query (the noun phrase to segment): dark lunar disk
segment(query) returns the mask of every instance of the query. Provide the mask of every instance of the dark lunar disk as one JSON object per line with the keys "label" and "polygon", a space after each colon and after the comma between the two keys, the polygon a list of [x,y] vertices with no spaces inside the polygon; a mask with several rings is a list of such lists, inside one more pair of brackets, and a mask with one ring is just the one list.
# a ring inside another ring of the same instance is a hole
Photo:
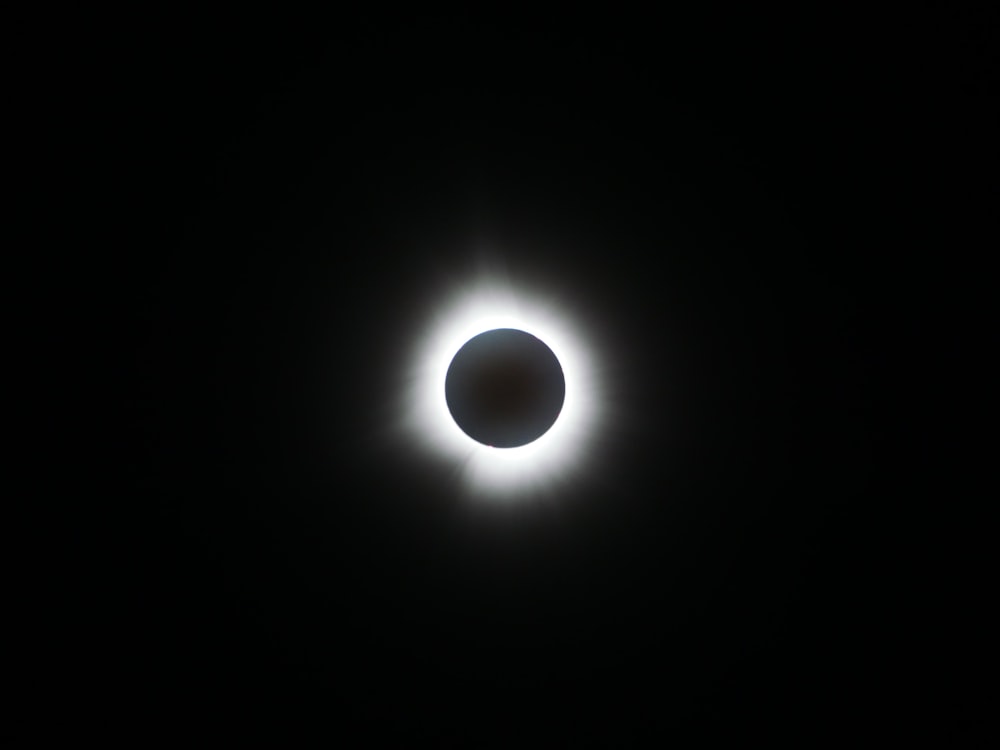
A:
{"label": "dark lunar disk", "polygon": [[560,413],[565,397],[565,381],[559,361],[543,342],[526,332],[514,329],[495,329],[478,335],[468,341],[454,357],[447,373],[445,387],[448,408],[459,427],[474,440],[487,445],[504,448],[520,446],[534,441],[550,428]]}

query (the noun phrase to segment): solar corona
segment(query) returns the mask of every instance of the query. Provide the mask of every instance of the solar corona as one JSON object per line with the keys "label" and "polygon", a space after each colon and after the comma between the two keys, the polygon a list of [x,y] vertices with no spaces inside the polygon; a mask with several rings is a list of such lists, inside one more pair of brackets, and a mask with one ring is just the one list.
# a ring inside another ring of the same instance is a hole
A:
{"label": "solar corona", "polygon": [[405,391],[402,426],[408,444],[427,453],[430,459],[451,467],[466,492],[477,497],[509,501],[536,496],[581,476],[593,457],[592,446],[601,418],[601,388],[593,353],[568,314],[543,294],[517,288],[505,280],[486,277],[448,297],[417,339],[410,363]]}

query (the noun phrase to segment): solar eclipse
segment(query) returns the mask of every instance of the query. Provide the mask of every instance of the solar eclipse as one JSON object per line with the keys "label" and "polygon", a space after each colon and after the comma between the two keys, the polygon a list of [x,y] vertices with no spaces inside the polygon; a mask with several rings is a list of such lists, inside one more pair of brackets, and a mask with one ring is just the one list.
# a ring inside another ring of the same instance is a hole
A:
{"label": "solar eclipse", "polygon": [[448,296],[417,338],[403,391],[402,416],[398,432],[409,448],[426,453],[428,460],[450,468],[467,494],[482,498],[515,500],[544,493],[581,476],[593,462],[593,444],[604,418],[604,399],[595,350],[586,344],[581,329],[572,322],[570,309],[559,307],[551,290],[536,291],[494,275],[486,275]]}

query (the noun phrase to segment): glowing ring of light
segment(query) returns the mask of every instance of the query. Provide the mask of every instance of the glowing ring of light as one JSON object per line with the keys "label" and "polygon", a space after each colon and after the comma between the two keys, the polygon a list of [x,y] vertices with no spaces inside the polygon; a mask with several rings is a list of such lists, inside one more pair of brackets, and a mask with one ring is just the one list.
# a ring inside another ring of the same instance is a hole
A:
{"label": "glowing ring of light", "polygon": [[[427,334],[419,341],[414,354],[406,400],[405,432],[410,439],[426,447],[435,458],[454,463],[465,489],[482,496],[525,496],[548,490],[578,474],[591,459],[590,449],[601,415],[600,383],[591,352],[566,316],[534,296],[516,293],[508,284],[488,280],[454,296],[443,307]],[[565,379],[565,397],[561,413],[549,430],[529,444],[510,448],[494,448],[480,444],[464,433],[452,418],[445,398],[445,379],[452,360],[461,347],[475,335],[498,328],[516,328],[543,340],[559,360]]]}

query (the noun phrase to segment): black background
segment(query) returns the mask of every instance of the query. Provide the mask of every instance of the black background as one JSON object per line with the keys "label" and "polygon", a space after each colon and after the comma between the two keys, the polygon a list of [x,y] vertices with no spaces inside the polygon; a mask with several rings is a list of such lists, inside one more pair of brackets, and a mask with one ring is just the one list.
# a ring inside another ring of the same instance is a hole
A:
{"label": "black background", "polygon": [[[243,11],[227,16],[116,15],[55,19],[32,69],[46,84],[25,87],[51,110],[41,121],[40,165],[26,185],[66,213],[39,223],[72,239],[43,256],[56,305],[37,314],[58,336],[44,384],[64,408],[55,424],[72,457],[53,470],[72,512],[52,528],[64,555],[47,558],[50,583],[33,594],[59,611],[40,620],[24,686],[31,732],[94,730],[136,739],[211,729],[213,737],[313,732],[362,744],[386,736],[483,746],[599,740],[613,746],[695,732],[806,738],[961,727],[968,707],[939,676],[957,658],[935,641],[933,595],[948,588],[934,551],[945,543],[917,498],[941,480],[927,433],[940,407],[926,396],[932,364],[950,345],[934,307],[954,282],[941,258],[956,253],[968,218],[987,205],[975,173],[985,162],[994,24],[985,17],[671,14],[660,17],[250,17]],[[454,288],[475,277],[483,250],[512,275],[563,299],[595,347],[614,409],[594,468],[537,504],[473,512],[450,472],[392,433],[407,354]]]}

